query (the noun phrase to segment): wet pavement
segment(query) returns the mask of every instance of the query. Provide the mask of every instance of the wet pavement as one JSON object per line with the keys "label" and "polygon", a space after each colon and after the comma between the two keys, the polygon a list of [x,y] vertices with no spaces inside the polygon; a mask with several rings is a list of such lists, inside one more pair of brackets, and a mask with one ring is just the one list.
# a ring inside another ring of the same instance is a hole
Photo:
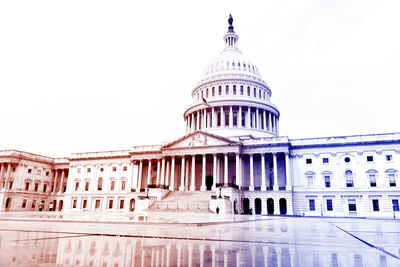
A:
{"label": "wet pavement", "polygon": [[286,217],[272,216],[258,216],[170,213],[158,213],[149,214],[93,213],[80,214],[32,213],[5,213],[0,215],[0,266],[110,266],[114,267],[125,266],[400,266],[400,221],[363,219]]}

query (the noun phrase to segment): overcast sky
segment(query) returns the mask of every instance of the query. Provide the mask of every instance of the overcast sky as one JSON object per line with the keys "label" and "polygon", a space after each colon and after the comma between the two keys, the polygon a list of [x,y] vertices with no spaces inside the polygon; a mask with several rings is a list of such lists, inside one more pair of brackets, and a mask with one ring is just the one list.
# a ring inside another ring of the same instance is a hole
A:
{"label": "overcast sky", "polygon": [[272,101],[281,110],[280,133],[291,138],[301,138],[378,133],[399,132],[400,100],[400,1],[252,1],[243,6],[243,1],[134,1],[0,1],[0,149],[17,149],[52,156],[67,156],[73,152],[129,149],[134,145],[156,144],[177,139],[184,134],[183,112],[191,102],[191,91],[199,80],[206,65],[222,51],[224,44],[222,37],[226,33],[228,14],[233,13],[235,31],[239,36],[238,48],[258,66],[263,78],[272,90]]}

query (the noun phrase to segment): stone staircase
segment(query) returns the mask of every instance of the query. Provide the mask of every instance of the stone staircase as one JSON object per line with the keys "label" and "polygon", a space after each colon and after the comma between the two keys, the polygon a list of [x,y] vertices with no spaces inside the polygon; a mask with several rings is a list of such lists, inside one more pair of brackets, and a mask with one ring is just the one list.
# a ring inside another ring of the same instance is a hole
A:
{"label": "stone staircase", "polygon": [[185,212],[196,212],[211,213],[209,207],[211,196],[215,192],[209,191],[172,191],[161,200],[154,203],[148,210],[155,211],[162,211]]}

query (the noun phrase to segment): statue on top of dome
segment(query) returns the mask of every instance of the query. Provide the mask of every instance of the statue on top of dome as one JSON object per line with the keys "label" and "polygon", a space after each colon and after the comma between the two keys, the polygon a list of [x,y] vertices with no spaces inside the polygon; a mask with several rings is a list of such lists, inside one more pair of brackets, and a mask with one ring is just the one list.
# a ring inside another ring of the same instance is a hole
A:
{"label": "statue on top of dome", "polygon": [[234,32],[234,29],[233,31],[234,27],[232,26],[233,22],[233,19],[231,15],[230,13],[228,21],[229,25],[228,30],[230,32]]}

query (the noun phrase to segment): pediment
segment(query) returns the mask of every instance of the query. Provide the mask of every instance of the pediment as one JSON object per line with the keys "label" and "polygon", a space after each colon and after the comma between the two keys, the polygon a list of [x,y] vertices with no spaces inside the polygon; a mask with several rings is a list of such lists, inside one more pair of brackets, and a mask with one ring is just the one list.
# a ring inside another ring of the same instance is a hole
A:
{"label": "pediment", "polygon": [[163,149],[189,148],[198,147],[212,147],[219,146],[234,145],[238,145],[239,143],[233,141],[227,138],[199,131],[191,134],[187,136],[183,137],[164,146]]}

